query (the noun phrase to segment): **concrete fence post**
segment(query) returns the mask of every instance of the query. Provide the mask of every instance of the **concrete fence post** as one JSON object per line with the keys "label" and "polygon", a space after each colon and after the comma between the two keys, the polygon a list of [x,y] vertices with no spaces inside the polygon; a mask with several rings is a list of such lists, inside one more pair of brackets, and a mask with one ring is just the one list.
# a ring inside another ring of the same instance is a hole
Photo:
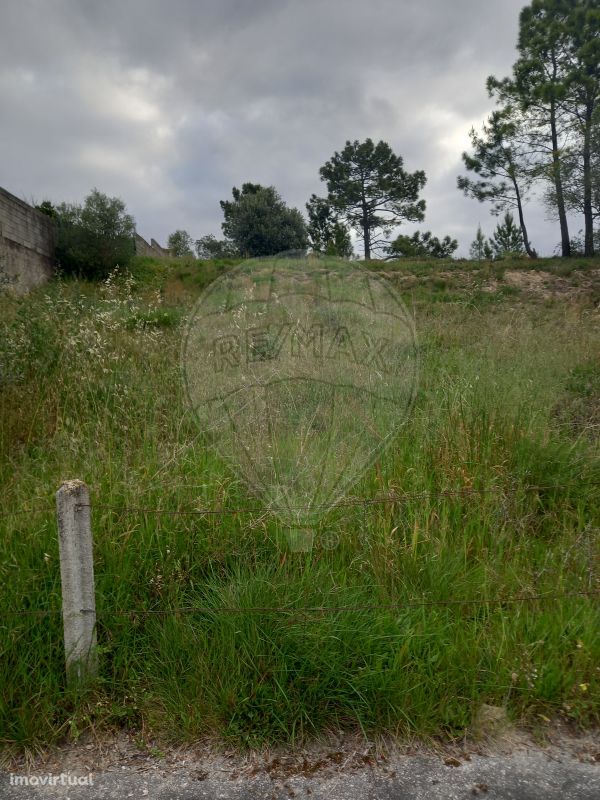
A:
{"label": "concrete fence post", "polygon": [[92,536],[88,486],[78,479],[63,482],[56,495],[62,594],[62,604],[67,681],[70,686],[82,685],[97,674],[96,620]]}

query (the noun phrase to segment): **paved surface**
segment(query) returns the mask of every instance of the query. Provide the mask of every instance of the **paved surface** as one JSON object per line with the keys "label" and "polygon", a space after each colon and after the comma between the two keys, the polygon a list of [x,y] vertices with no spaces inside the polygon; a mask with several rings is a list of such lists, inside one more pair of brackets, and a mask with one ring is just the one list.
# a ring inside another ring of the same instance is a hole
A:
{"label": "paved surface", "polygon": [[[0,773],[0,800],[41,800],[47,798],[60,798],[72,800],[124,800],[128,798],[155,800],[273,800],[292,798],[309,798],[313,800],[454,800],[479,797],[488,800],[600,800],[600,764],[592,758],[582,760],[572,753],[559,754],[526,748],[508,755],[463,755],[457,758],[432,755],[398,755],[358,767],[353,763],[348,767],[342,762],[334,769],[317,770],[312,764],[305,770],[263,769],[236,771],[230,761],[226,767],[220,762],[182,761],[167,767],[158,760],[146,765],[112,765],[107,769],[92,773],[93,786],[14,786],[15,774]],[[18,774],[43,780],[48,774],[61,775],[47,768]],[[83,777],[87,774],[79,763],[69,774]]]}

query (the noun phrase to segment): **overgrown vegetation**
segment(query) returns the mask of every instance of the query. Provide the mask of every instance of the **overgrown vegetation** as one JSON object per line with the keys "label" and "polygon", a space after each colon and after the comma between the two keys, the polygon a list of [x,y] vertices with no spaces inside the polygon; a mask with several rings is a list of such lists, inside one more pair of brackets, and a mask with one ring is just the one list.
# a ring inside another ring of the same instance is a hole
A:
{"label": "overgrown vegetation", "polygon": [[125,204],[120,198],[110,197],[94,188],[87,197],[82,205],[62,203],[55,207],[47,200],[36,208],[55,220],[56,228],[56,259],[58,268],[66,275],[75,275],[81,278],[103,280],[116,268],[126,269],[134,255],[135,220],[127,213]]}
{"label": "overgrown vegetation", "polygon": [[[492,301],[479,303],[435,272],[433,263],[400,264],[421,281],[404,294],[415,313],[421,351],[421,378],[415,411],[394,445],[356,487],[356,496],[373,497],[390,492],[419,494],[403,502],[342,507],[327,515],[313,553],[293,556],[285,551],[285,531],[259,510],[249,514],[183,516],[117,511],[112,508],[217,509],[260,506],[211,452],[186,409],[179,378],[181,324],[200,288],[231,264],[180,260],[164,265],[149,259],[133,259],[132,275],[112,276],[102,284],[58,280],[22,299],[0,297],[0,494],[0,579],[4,588],[0,610],[0,742],[20,748],[122,725],[176,741],[216,734],[239,744],[294,741],[334,727],[461,737],[482,702],[507,706],[511,717],[541,725],[557,714],[586,726],[600,721],[600,610],[597,596],[552,597],[599,589],[599,449],[584,419],[598,388],[600,344],[596,311],[590,302],[531,301],[498,291]],[[81,477],[91,486],[101,670],[99,681],[81,696],[66,691],[64,679],[58,553],[52,498],[62,478]],[[490,599],[540,596],[544,601],[485,603]],[[198,613],[143,614],[199,606]],[[39,609],[53,612],[47,617],[18,615]],[[325,607],[322,613],[293,612],[302,607]],[[482,494],[438,492],[486,488]],[[598,269],[598,263],[581,261],[578,269]],[[287,613],[250,611],[283,606]]]}

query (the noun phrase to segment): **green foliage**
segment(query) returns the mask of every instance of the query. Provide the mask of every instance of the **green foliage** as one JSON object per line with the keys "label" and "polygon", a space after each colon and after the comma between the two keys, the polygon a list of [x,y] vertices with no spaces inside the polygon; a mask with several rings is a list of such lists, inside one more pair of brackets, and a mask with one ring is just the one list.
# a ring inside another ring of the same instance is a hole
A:
{"label": "green foliage", "polygon": [[347,226],[339,221],[338,215],[328,200],[312,194],[309,201],[306,205],[308,216],[308,233],[310,246],[314,252],[345,258],[350,258],[353,254],[351,239]]}
{"label": "green foliage", "polygon": [[501,110],[494,111],[483,126],[483,132],[480,136],[473,127],[470,132],[473,154],[463,152],[462,156],[466,169],[476,174],[476,180],[460,175],[457,180],[458,187],[467,196],[475,198],[481,202],[490,201],[492,205],[492,213],[497,214],[507,208],[517,208],[520,216],[523,241],[529,255],[536,257],[536,252],[530,247],[524,220],[523,203],[533,181],[535,173],[530,154],[523,145],[523,118],[509,104]]}
{"label": "green foliage", "polygon": [[212,259],[236,258],[238,254],[234,245],[230,242],[226,240],[217,240],[214,235],[208,234],[195,241],[195,245],[196,253],[199,259],[207,260]]}
{"label": "green foliage", "polygon": [[1,293],[16,282],[16,276],[11,276],[6,272],[5,265],[5,261],[4,257],[0,254],[0,293]]}
{"label": "green foliage", "polygon": [[403,221],[420,221],[424,219],[425,201],[418,197],[426,182],[424,171],[409,173],[404,170],[402,157],[395,154],[387,142],[381,141],[376,144],[368,137],[364,142],[348,141],[341,152],[335,152],[333,156],[320,170],[321,179],[326,182],[328,193],[327,199],[331,206],[363,240],[365,261],[370,259],[373,252],[384,246],[393,228]]}
{"label": "green foliage", "polygon": [[491,260],[493,257],[493,251],[491,245],[482,232],[481,225],[479,225],[477,231],[475,239],[471,244],[469,253],[471,258],[478,261],[484,260]]}
{"label": "green foliage", "polygon": [[517,197],[517,178],[528,173],[518,165],[514,144],[517,128],[515,123],[508,115],[506,110],[498,111],[492,113],[483,127],[482,135],[473,128],[469,131],[473,153],[463,152],[462,158],[466,168],[478,176],[476,180],[462,176],[457,179],[458,188],[467,196],[473,197],[481,202],[492,201],[493,213],[498,213],[507,207],[516,205]]}
{"label": "green foliage", "polygon": [[[585,252],[585,244],[583,230],[580,230],[577,235],[571,238],[571,251],[573,256],[584,256]],[[600,227],[594,230],[593,237],[595,250],[600,252]]]}
{"label": "green foliage", "polygon": [[57,216],[57,211],[54,205],[48,200],[44,200],[41,204],[35,205],[35,209],[48,216],[55,219]]}
{"label": "green foliage", "polygon": [[111,198],[95,189],[85,199],[83,206],[64,203],[56,207],[57,233],[56,255],[59,266],[64,274],[71,274],[90,279],[104,279],[117,267],[123,269],[129,264],[134,254],[134,243],[135,223],[133,217],[126,213],[125,203],[118,198]]}
{"label": "green foliage", "polygon": [[168,309],[155,308],[148,310],[135,311],[125,320],[125,326],[129,331],[138,328],[150,328],[173,327],[179,324],[181,315],[174,309]]}
{"label": "green foliage", "polygon": [[288,208],[274,187],[264,187],[258,184],[244,183],[241,189],[234,187],[232,191],[233,201],[220,201],[224,216],[222,230],[237,252],[246,257],[270,256],[289,250],[305,250],[308,244],[306,225],[300,211]]}
{"label": "green foliage", "polygon": [[523,8],[520,15],[517,47],[519,56],[513,67],[513,81],[506,80],[506,89],[516,93],[525,109],[544,108],[548,111],[550,105],[562,103],[566,98],[571,80],[570,75],[572,67],[569,58],[570,45],[569,38],[570,17],[577,3],[572,0],[534,0],[529,5]]}
{"label": "green foliage", "polygon": [[400,235],[392,242],[387,251],[391,257],[442,258],[450,258],[458,247],[458,241],[447,235],[441,240],[434,236],[428,231],[423,233],[416,231],[412,236],[404,235]]}
{"label": "green foliage", "polygon": [[[524,116],[527,148],[535,154],[537,175],[551,184],[549,199],[555,206],[561,229],[562,256],[570,256],[570,244],[567,212],[569,205],[568,184],[575,181],[577,202],[582,208],[585,226],[584,247],[586,255],[593,255],[593,244],[592,131],[600,103],[600,11],[597,0],[534,0],[521,11],[518,44],[519,57],[513,67],[513,77],[499,81],[492,77],[488,79],[488,88],[505,103],[515,104]],[[568,165],[569,160],[576,164],[575,171]]]}
{"label": "green foliage", "polygon": [[[586,401],[572,410],[588,431],[600,360],[597,325],[591,314],[565,314],[564,303],[540,307],[498,298],[472,312],[473,287],[448,292],[432,265],[415,264],[415,271],[435,277],[440,302],[417,298],[421,378],[415,408],[402,433],[355,489],[357,498],[415,493],[401,502],[354,504],[332,511],[324,520],[312,554],[283,557],[284,531],[211,450],[210,439],[193,426],[178,373],[182,331],[175,322],[190,310],[210,265],[171,267],[163,292],[122,279],[96,285],[56,280],[20,299],[0,298],[0,364],[11,364],[11,380],[0,385],[0,582],[0,741],[23,751],[83,734],[126,728],[178,743],[219,736],[239,745],[294,742],[337,729],[455,738],[463,736],[481,703],[504,705],[515,720],[562,714],[575,724],[595,726],[600,719],[600,609],[596,599],[579,593],[597,588],[599,444],[556,420],[552,407],[567,393]],[[65,687],[54,493],[62,476],[82,477],[92,489],[100,677],[88,691],[74,696]],[[257,509],[246,514],[153,514],[102,510],[101,505],[122,509]],[[192,272],[184,292],[175,272]],[[517,596],[531,602],[484,602]],[[328,550],[331,533],[339,535],[339,546]],[[310,614],[294,611],[304,606],[324,610]],[[21,611],[51,611],[43,619]],[[166,613],[118,614],[133,609]],[[158,263],[139,260],[149,272]],[[398,278],[411,267],[402,262]]]}
{"label": "green foliage", "polygon": [[512,215],[508,211],[503,218],[503,222],[498,224],[490,240],[490,245],[495,259],[514,256],[524,253],[523,238],[520,228],[515,223]]}
{"label": "green foliage", "polygon": [[[561,152],[562,160],[562,182],[563,196],[565,207],[570,211],[583,214],[585,210],[584,195],[582,188],[583,172],[577,148],[567,145]],[[590,133],[591,142],[590,163],[589,175],[590,179],[591,207],[592,216],[596,227],[600,226],[600,112]],[[556,187],[550,183],[544,196],[545,203],[549,211],[555,215],[557,207]],[[581,253],[586,246],[583,237],[577,237],[581,239]],[[594,247],[599,248],[597,242]]]}
{"label": "green foliage", "polygon": [[513,78],[504,80],[501,90],[512,97],[526,113],[529,125],[528,138],[530,146],[539,154],[538,163],[540,177],[551,182],[555,189],[558,203],[558,214],[561,226],[562,256],[570,256],[568,225],[562,185],[562,155],[568,139],[568,121],[564,113],[564,104],[568,91],[570,67],[568,53],[568,18],[574,4],[568,0],[534,0],[531,4],[523,9],[520,16],[518,47],[519,56],[513,67]]}
{"label": "green foliage", "polygon": [[192,256],[194,243],[192,238],[186,230],[178,229],[169,235],[167,246],[173,256],[178,257]]}

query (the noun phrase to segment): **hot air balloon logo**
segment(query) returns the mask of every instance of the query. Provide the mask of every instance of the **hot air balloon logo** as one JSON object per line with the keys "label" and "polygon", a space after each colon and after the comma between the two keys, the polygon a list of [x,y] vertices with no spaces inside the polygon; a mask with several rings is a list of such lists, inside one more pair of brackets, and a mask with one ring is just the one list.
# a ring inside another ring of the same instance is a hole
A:
{"label": "hot air balloon logo", "polygon": [[198,300],[188,320],[182,347],[182,375],[188,401],[203,431],[212,431],[216,449],[287,528],[291,550],[310,550],[314,530],[325,512],[341,501],[350,488],[395,437],[410,411],[417,381],[418,353],[413,322],[394,287],[384,278],[348,262],[300,258],[252,260],[215,280]]}

